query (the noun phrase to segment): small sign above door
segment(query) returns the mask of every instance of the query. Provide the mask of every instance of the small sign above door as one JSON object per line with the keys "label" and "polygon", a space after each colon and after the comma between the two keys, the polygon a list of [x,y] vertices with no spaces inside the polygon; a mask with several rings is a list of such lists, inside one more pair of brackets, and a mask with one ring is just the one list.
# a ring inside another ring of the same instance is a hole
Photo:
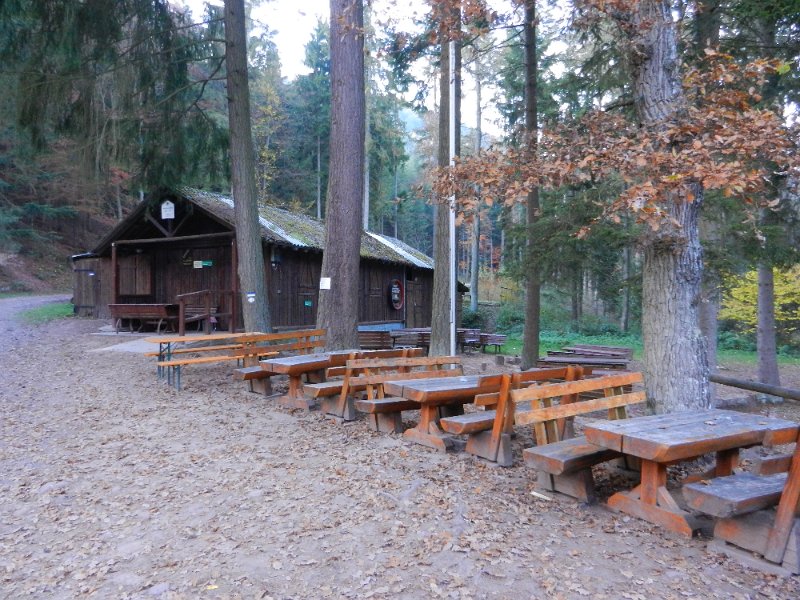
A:
{"label": "small sign above door", "polygon": [[161,220],[171,220],[175,218],[175,206],[173,202],[167,200],[162,203],[160,207],[161,211]]}

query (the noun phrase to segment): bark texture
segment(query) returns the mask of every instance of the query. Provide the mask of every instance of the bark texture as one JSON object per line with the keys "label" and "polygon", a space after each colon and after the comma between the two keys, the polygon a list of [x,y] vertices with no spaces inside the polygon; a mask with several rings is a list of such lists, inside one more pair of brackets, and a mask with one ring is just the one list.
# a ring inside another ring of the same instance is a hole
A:
{"label": "bark texture", "polygon": [[365,120],[363,11],[362,0],[330,0],[331,105],[330,170],[326,207],[325,246],[321,276],[330,279],[330,289],[321,289],[317,317],[318,326],[327,329],[326,349],[358,348],[359,264],[362,214]]}
{"label": "bark texture", "polygon": [[780,386],[780,381],[777,360],[776,327],[774,307],[774,273],[771,264],[759,263],[757,269],[758,277],[757,324],[758,377],[760,382]]}
{"label": "bark texture", "polygon": [[254,302],[249,302],[247,294],[241,301],[244,326],[247,331],[270,332],[271,324],[265,281],[265,271],[256,191],[254,150],[251,131],[251,118],[247,66],[247,49],[244,0],[225,0],[225,22],[227,85],[229,120],[232,193],[234,199],[239,281],[241,292],[254,294]]}
{"label": "bark texture", "polygon": [[[695,201],[687,202],[678,197],[664,198],[665,209],[675,225],[666,223],[644,240],[643,287],[643,317],[642,321],[645,383],[650,407],[657,412],[669,412],[710,406],[707,348],[699,326],[699,309],[702,273],[702,256],[698,220],[703,197],[701,188],[698,184],[694,189]],[[633,10],[634,31],[632,64],[634,71],[634,98],[638,117],[645,126],[656,127],[681,109],[683,99],[678,72],[677,39],[670,12],[670,3],[662,0],[641,0]]]}
{"label": "bark texture", "polygon": [[[433,251],[434,265],[431,334],[431,343],[429,352],[431,356],[450,354],[450,279],[452,275],[452,266],[450,262],[449,225],[449,204],[441,203],[434,206],[434,244]],[[449,166],[449,115],[450,93],[449,45],[444,36],[444,27],[442,30],[440,69],[440,89],[437,162],[440,167]]]}
{"label": "bark texture", "polygon": [[[533,228],[539,217],[540,206],[538,188],[534,188],[528,193],[527,200],[526,271],[525,300],[525,319],[523,333],[523,344],[521,358],[521,368],[525,370],[535,367],[539,352],[540,289],[541,285],[539,263],[536,257],[535,248],[536,242],[533,238]],[[525,46],[525,126],[529,144],[536,145],[538,129],[537,78],[538,68],[536,50],[536,0],[527,0],[525,6],[524,42]]]}

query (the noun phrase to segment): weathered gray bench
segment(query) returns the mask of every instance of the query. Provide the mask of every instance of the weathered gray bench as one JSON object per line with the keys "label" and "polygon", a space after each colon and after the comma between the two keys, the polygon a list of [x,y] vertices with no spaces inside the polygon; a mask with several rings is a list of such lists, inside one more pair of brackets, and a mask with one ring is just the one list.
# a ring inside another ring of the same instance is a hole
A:
{"label": "weathered gray bench", "polygon": [[[774,572],[800,573],[800,438],[792,455],[779,457],[767,462],[766,474],[741,473],[684,485],[683,495],[690,508],[715,517],[714,542],[710,547],[740,559],[746,564]],[[760,555],[764,560],[759,560],[740,549]],[[770,472],[786,467],[787,472]]]}

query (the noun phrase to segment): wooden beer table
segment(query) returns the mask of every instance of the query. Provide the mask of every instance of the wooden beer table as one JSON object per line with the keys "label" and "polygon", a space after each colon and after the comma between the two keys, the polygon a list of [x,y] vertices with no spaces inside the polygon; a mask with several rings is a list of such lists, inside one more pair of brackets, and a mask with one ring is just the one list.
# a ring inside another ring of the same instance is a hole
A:
{"label": "wooden beer table", "polygon": [[712,476],[728,476],[737,465],[739,449],[757,445],[778,445],[793,442],[797,437],[799,424],[781,419],[726,410],[708,409],[618,420],[594,422],[585,426],[584,431],[588,442],[641,459],[641,483],[631,491],[619,492],[609,498],[608,505],[612,508],[657,524],[677,533],[691,537],[699,525],[688,512],[681,509],[666,488],[668,466],[712,453],[716,453],[716,465]]}

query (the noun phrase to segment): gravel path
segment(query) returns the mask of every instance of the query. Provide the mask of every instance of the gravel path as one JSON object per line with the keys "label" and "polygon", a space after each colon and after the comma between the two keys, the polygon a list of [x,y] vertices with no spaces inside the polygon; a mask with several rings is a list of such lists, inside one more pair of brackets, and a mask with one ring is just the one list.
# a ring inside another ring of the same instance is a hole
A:
{"label": "gravel path", "polygon": [[[282,598],[353,598],[800,598],[800,578],[773,578],[707,552],[705,539],[684,540],[640,521],[565,499],[544,500],[531,494],[533,473],[522,465],[504,470],[463,454],[443,455],[404,441],[400,436],[373,433],[361,422],[337,426],[316,413],[283,410],[230,380],[229,366],[187,369],[181,393],[156,380],[153,360],[135,353],[102,351],[130,336],[97,335],[98,321],[69,319],[31,329],[12,319],[13,313],[45,298],[0,300],[1,357],[4,374],[0,404],[0,598]],[[515,453],[529,440],[523,433],[515,443]],[[472,369],[492,359],[477,358]]]}

